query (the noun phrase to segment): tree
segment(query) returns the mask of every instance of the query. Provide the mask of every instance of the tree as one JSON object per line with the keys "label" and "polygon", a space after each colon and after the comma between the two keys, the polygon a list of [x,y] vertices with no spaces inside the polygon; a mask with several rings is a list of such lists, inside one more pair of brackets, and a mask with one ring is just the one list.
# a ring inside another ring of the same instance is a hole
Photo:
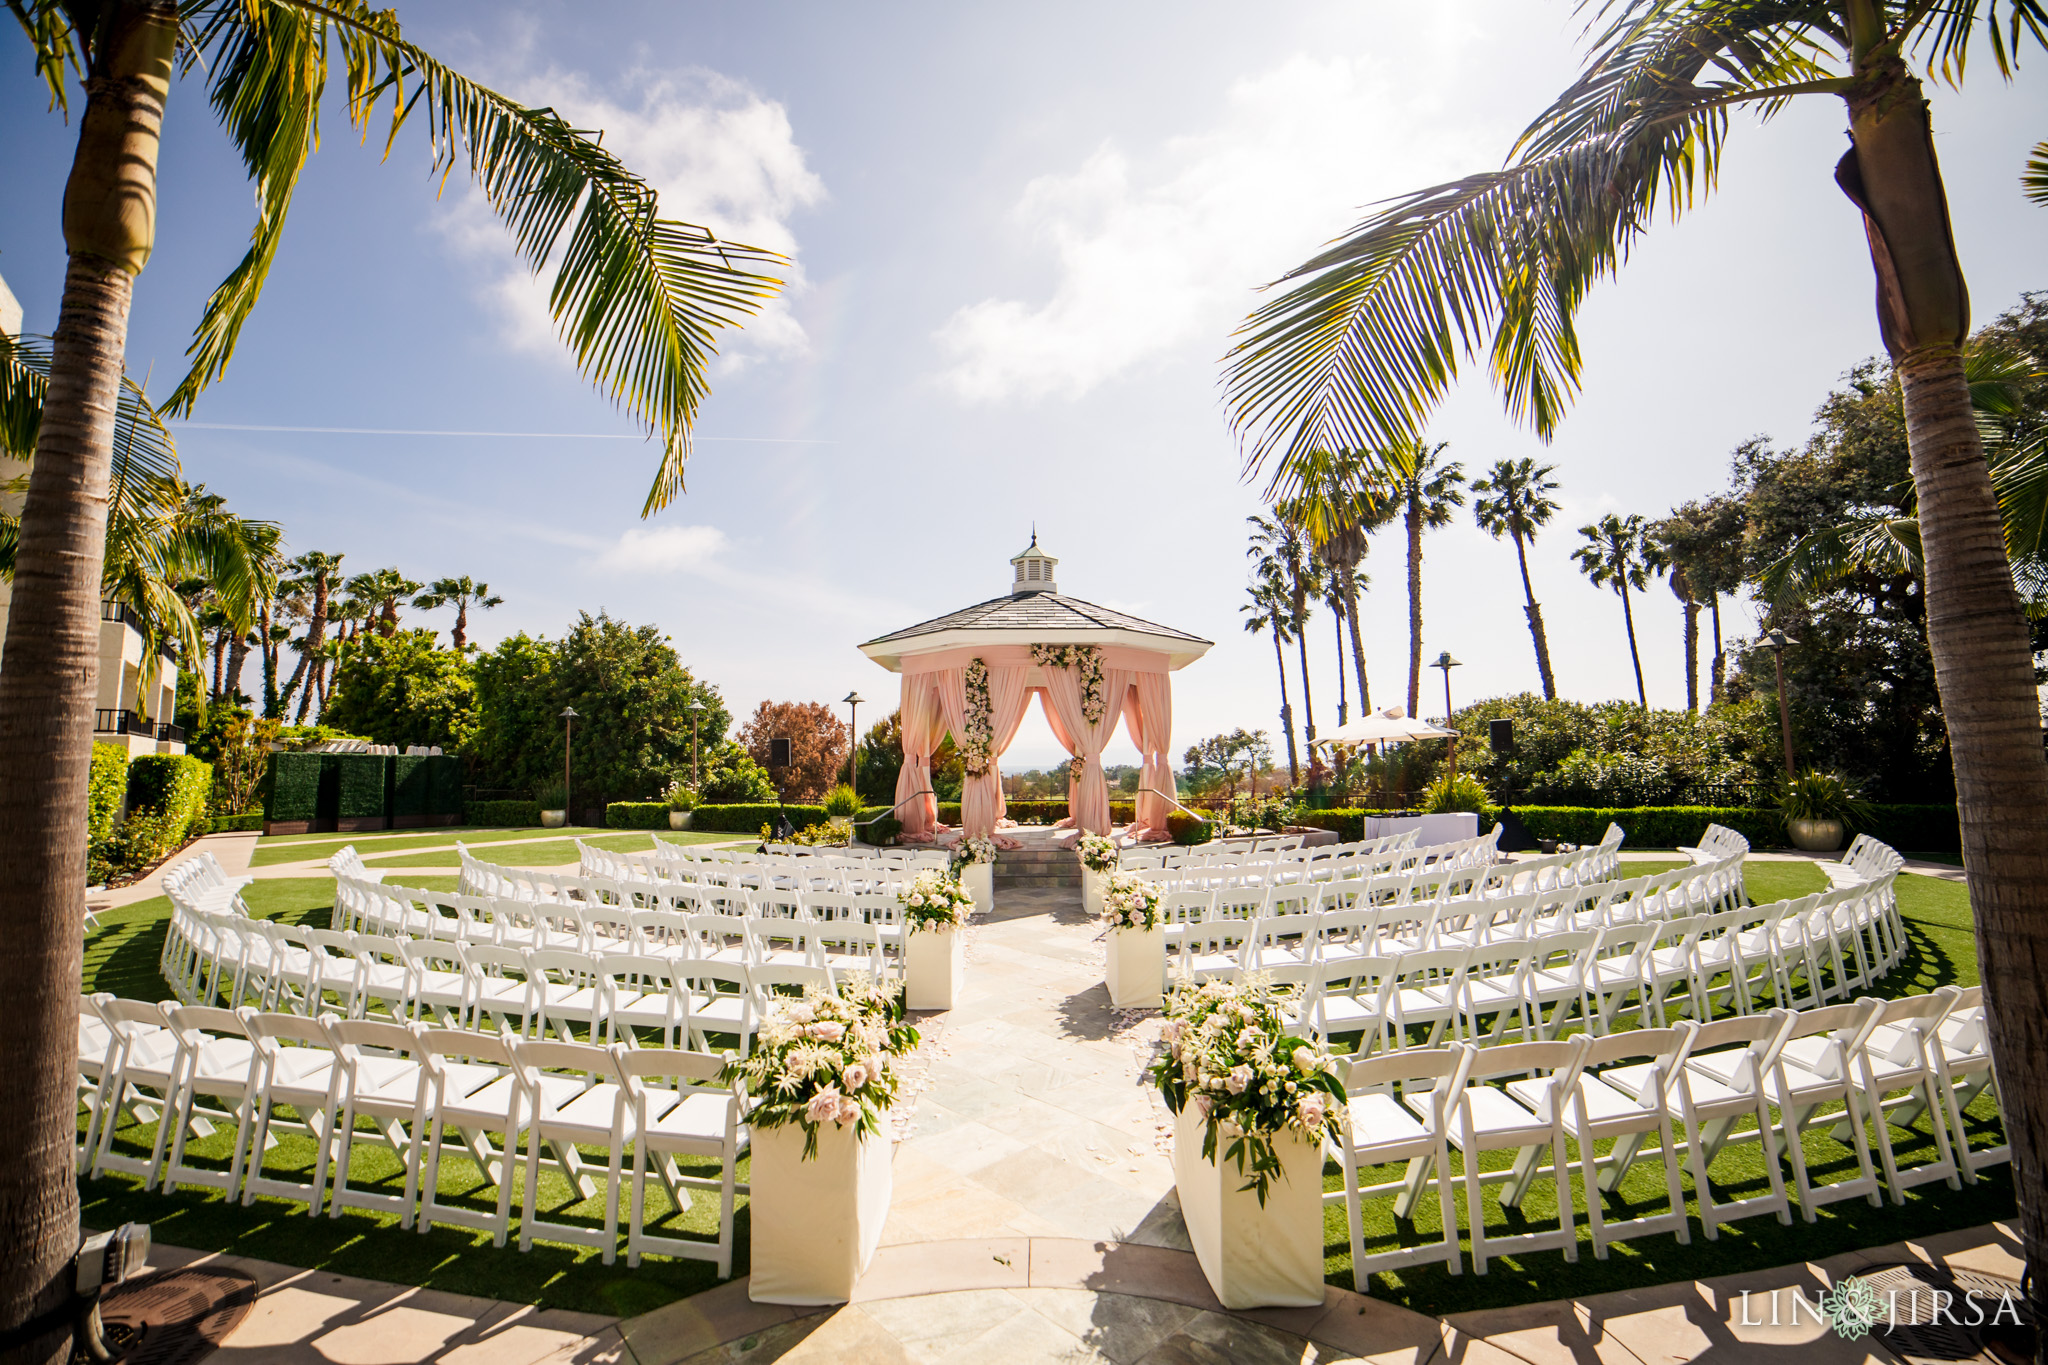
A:
{"label": "tree", "polygon": [[437,648],[432,631],[413,629],[388,637],[372,635],[351,643],[342,652],[323,723],[395,746],[439,746],[451,752],[465,745],[476,724],[476,686],[465,654],[457,650]]}
{"label": "tree", "polygon": [[1586,542],[1572,552],[1581,570],[1596,587],[1612,587],[1621,600],[1640,705],[1647,710],[1647,701],[1628,593],[1631,588],[1640,591],[1646,588],[1651,565],[1647,557],[1644,518],[1634,513],[1625,519],[1610,511],[1595,523],[1579,528]]}
{"label": "tree", "polygon": [[[839,721],[831,706],[820,703],[762,701],[737,737],[754,760],[783,782],[788,798],[802,803],[820,800],[846,759],[849,747],[845,723]],[[790,739],[791,764],[781,771],[769,766],[770,740],[779,737]]]}
{"label": "tree", "polygon": [[280,694],[281,709],[288,709],[295,693],[300,697],[295,724],[305,724],[316,686],[308,680],[309,669],[317,671],[323,664],[331,595],[343,555],[309,550],[288,562],[287,569],[298,577],[307,596],[306,631],[295,644],[298,656],[293,672]]}
{"label": "tree", "polygon": [[[1398,509],[1388,491],[1405,472],[1397,457],[1391,460],[1380,452],[1339,451],[1314,453],[1306,463],[1299,493],[1280,504],[1282,518],[1302,527],[1327,570],[1342,605],[1332,600],[1332,613],[1349,626],[1353,662],[1362,711],[1372,708],[1356,597],[1370,582],[1357,568],[1369,551],[1369,534],[1387,523]],[[1340,650],[1340,725],[1345,721],[1342,698],[1342,662]]]}
{"label": "tree", "polygon": [[458,651],[467,646],[467,611],[472,604],[486,611],[504,603],[502,597],[490,594],[488,584],[476,583],[468,576],[437,579],[427,587],[426,591],[413,599],[412,605],[417,609],[430,610],[453,604],[457,610],[457,618],[451,634],[451,644]]}
{"label": "tree", "polygon": [[1655,564],[1665,573],[1668,585],[1681,604],[1684,622],[1684,646],[1688,711],[1696,713],[1700,710],[1698,681],[1698,621],[1701,608],[1683,563],[1673,558],[1665,547],[1653,539],[1651,543],[1656,549]]}
{"label": "tree", "polygon": [[[1551,434],[1577,384],[1581,359],[1574,317],[1592,285],[1615,271],[1663,204],[1676,214],[1716,186],[1730,109],[1748,105],[1769,114],[1796,97],[1831,96],[1843,100],[1850,142],[1834,178],[1861,213],[1875,280],[1879,331],[1900,382],[1926,569],[1928,636],[1955,760],[1962,839],[1985,978],[1992,1051],[2009,1096],[2024,1250],[2031,1265],[2048,1264],[2048,1014],[2038,984],[2048,978],[2048,765],[2043,756],[2029,627],[2020,609],[1962,359],[1970,322],[1967,292],[1934,145],[1925,77],[1960,85],[1971,49],[1989,43],[1992,65],[2010,79],[2022,44],[2048,45],[2048,9],[2038,0],[1998,4],[1841,0],[1784,5],[1705,0],[1618,0],[1595,11],[1591,53],[1579,77],[1521,135],[1502,168],[1408,195],[1377,210],[1346,238],[1290,274],[1296,285],[1251,316],[1229,361],[1229,402],[1253,469],[1270,456],[1291,467],[1308,451],[1408,439],[1456,376],[1459,359],[1484,349],[1512,414]],[[2048,1317],[2048,1275],[2029,1296]]]}
{"label": "tree", "polygon": [[1471,483],[1476,523],[1496,541],[1506,534],[1514,544],[1525,595],[1525,610],[1535,650],[1543,694],[1547,700],[1556,700],[1555,678],[1539,606],[1534,596],[1526,558],[1526,546],[1558,510],[1558,504],[1548,496],[1559,488],[1551,476],[1556,468],[1550,464],[1538,465],[1530,458],[1497,460],[1487,475]]}
{"label": "tree", "polygon": [[776,787],[768,771],[755,762],[744,746],[735,741],[721,740],[718,744],[705,747],[699,799],[706,803],[753,804],[778,800]]}
{"label": "tree", "polygon": [[1448,526],[1456,508],[1464,503],[1462,466],[1457,462],[1439,462],[1448,443],[1440,442],[1430,447],[1419,441],[1409,443],[1400,453],[1399,466],[1407,471],[1396,480],[1394,495],[1404,521],[1407,546],[1407,583],[1409,603],[1409,663],[1406,705],[1409,716],[1418,715],[1422,658],[1422,589],[1423,531]]}
{"label": "tree", "polygon": [[364,602],[369,608],[366,620],[375,619],[377,632],[389,639],[398,629],[400,604],[421,591],[423,585],[407,578],[393,566],[357,575],[348,580],[347,588],[351,595]]}
{"label": "tree", "polygon": [[[1720,700],[1726,673],[1726,659],[1719,606],[1721,596],[1739,591],[1744,578],[1744,514],[1740,503],[1733,498],[1720,497],[1685,503],[1649,529],[1665,557],[1681,573],[1695,601],[1704,598],[1712,626],[1713,648],[1710,671],[1709,705]],[[1696,673],[1696,664],[1688,663],[1689,681]]]}
{"label": "tree", "polygon": [[1288,631],[1299,647],[1303,698],[1303,747],[1312,757],[1315,740],[1306,630],[1312,611],[1311,603],[1322,595],[1322,571],[1301,527],[1277,511],[1274,519],[1256,515],[1246,519],[1254,528],[1247,554],[1255,560],[1258,572],[1278,584],[1288,604]]}
{"label": "tree", "polygon": [[872,724],[859,746],[858,792],[866,802],[894,807],[896,801],[896,786],[902,763],[900,710],[895,710],[884,719]]}
{"label": "tree", "polygon": [[1254,634],[1270,631],[1274,646],[1281,697],[1279,716],[1286,741],[1290,772],[1290,785],[1300,785],[1299,764],[1292,723],[1291,706],[1288,697],[1283,642],[1291,633],[1292,612],[1284,587],[1274,574],[1259,573],[1247,590],[1250,601],[1240,606],[1246,632]]}

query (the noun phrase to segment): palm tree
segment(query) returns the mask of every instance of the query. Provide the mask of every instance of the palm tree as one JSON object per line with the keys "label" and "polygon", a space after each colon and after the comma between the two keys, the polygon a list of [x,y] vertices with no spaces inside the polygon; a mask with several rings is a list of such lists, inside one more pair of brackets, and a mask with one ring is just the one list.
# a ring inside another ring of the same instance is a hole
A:
{"label": "palm tree", "polygon": [[[1349,627],[1353,665],[1362,708],[1370,711],[1370,695],[1356,595],[1370,581],[1356,570],[1370,548],[1369,534],[1386,524],[1398,511],[1392,489],[1407,470],[1402,461],[1405,452],[1316,452],[1307,462],[1298,493],[1277,505],[1283,518],[1302,527],[1342,594],[1342,611],[1332,610]],[[1340,657],[1340,724],[1344,722],[1341,688],[1342,662]]]}
{"label": "palm tree", "polygon": [[1274,646],[1281,693],[1280,722],[1287,744],[1291,785],[1299,786],[1299,763],[1287,686],[1283,645],[1290,634],[1293,615],[1290,599],[1284,583],[1277,574],[1261,570],[1246,591],[1251,600],[1239,608],[1245,614],[1244,627],[1248,633],[1256,634],[1270,631]]}
{"label": "palm tree", "polygon": [[1652,565],[1652,550],[1645,542],[1646,521],[1635,513],[1624,519],[1611,511],[1595,523],[1579,528],[1586,542],[1573,551],[1573,557],[1595,587],[1612,587],[1621,599],[1640,704],[1647,711],[1647,701],[1628,592],[1631,588],[1640,591],[1646,588]]}
{"label": "palm tree", "polygon": [[1422,648],[1422,540],[1424,528],[1437,529],[1449,524],[1457,507],[1464,505],[1463,472],[1460,462],[1439,462],[1447,441],[1430,446],[1415,440],[1404,444],[1396,466],[1405,470],[1395,481],[1393,495],[1404,521],[1407,543],[1407,581],[1409,604],[1409,658],[1407,714],[1418,715]]}
{"label": "palm tree", "polygon": [[305,633],[295,645],[298,655],[294,670],[281,693],[280,714],[289,708],[294,695],[300,696],[294,724],[305,725],[316,687],[308,679],[309,669],[318,669],[314,661],[323,655],[330,610],[330,597],[344,555],[310,550],[297,556],[286,565],[302,586],[307,598]]}
{"label": "palm tree", "polygon": [[1284,588],[1290,610],[1289,630],[1298,645],[1304,706],[1303,717],[1303,748],[1313,760],[1315,737],[1306,630],[1312,611],[1311,603],[1322,594],[1322,569],[1300,526],[1278,514],[1272,519],[1257,515],[1247,518],[1254,530],[1247,553],[1256,560],[1259,573],[1273,576]]}
{"label": "palm tree", "polygon": [[[0,1053],[12,1062],[0,1083],[0,1110],[14,1114],[17,1158],[0,1167],[0,1244],[14,1248],[0,1265],[0,1335],[66,1303],[78,1202],[70,1155],[75,1059],[68,1016],[80,952],[79,917],[107,499],[133,287],[154,246],[158,137],[177,68],[198,72],[232,142],[257,183],[258,219],[247,254],[209,299],[192,345],[193,366],[169,403],[180,416],[227,365],[275,256],[300,173],[314,145],[331,63],[347,72],[346,108],[362,132],[388,106],[390,145],[408,125],[423,130],[439,171],[465,161],[531,269],[551,272],[550,308],[584,375],[663,439],[648,512],[678,494],[692,426],[704,400],[715,329],[736,324],[777,287],[756,269],[777,258],[661,217],[655,192],[600,145],[550,109],[525,106],[467,79],[405,39],[394,14],[349,0],[10,0],[54,106],[68,113],[74,73],[83,83],[85,105],[60,217],[69,259],[20,533],[6,641],[0,659],[0,899],[0,933],[11,949],[0,966]],[[57,1359],[69,1327],[44,1330],[9,1352],[17,1360]]]}
{"label": "palm tree", "polygon": [[438,579],[426,587],[426,591],[413,599],[412,605],[417,609],[430,610],[453,604],[459,613],[451,635],[452,647],[458,651],[464,650],[467,642],[467,611],[472,604],[481,609],[491,609],[503,603],[503,597],[490,594],[487,584],[477,583],[467,576]]}
{"label": "palm tree", "polygon": [[[1228,399],[1252,469],[1275,457],[1282,491],[1310,451],[1412,440],[1466,360],[1483,353],[1511,413],[1551,436],[1580,380],[1576,314],[1594,283],[1616,272],[1661,209],[1676,217],[1718,184],[1730,110],[1747,105],[1767,115],[1807,95],[1841,99],[1850,141],[1833,178],[1858,209],[1876,284],[1878,328],[1900,379],[1922,527],[1927,631],[1954,761],[1964,856],[1985,976],[1992,1051],[2007,1091],[2026,1107],[2011,1121],[2026,1259],[2048,1265],[2048,1016],[2037,986],[2048,977],[2048,789],[2029,631],[2015,592],[1981,437],[1972,419],[1962,349],[1969,332],[1968,295],[1935,149],[1926,79],[1961,85],[1973,47],[2010,79],[2022,44],[2048,45],[2048,4],[1900,0],[1613,0],[1593,8],[1592,49],[1578,78],[1521,134],[1503,167],[1397,198],[1287,277],[1293,286],[1251,315],[1228,361]],[[2032,1301],[2048,1317],[2048,1276],[2039,1276]]]}
{"label": "palm tree", "polygon": [[[1335,638],[1337,673],[1339,680],[1339,725],[1348,722],[1348,703],[1345,672],[1345,625],[1349,620],[1354,646],[1358,638],[1358,625],[1353,614],[1358,596],[1370,587],[1370,576],[1354,568],[1347,569],[1326,559],[1323,580],[1323,602],[1331,611]],[[1362,667],[1359,671],[1361,686],[1361,710],[1370,711],[1369,693],[1363,689],[1364,675]]]}
{"label": "palm tree", "polygon": [[1545,699],[1556,700],[1555,679],[1539,605],[1535,599],[1526,559],[1526,546],[1560,508],[1548,495],[1559,487],[1551,478],[1555,467],[1526,457],[1516,460],[1498,460],[1486,476],[1472,482],[1474,515],[1479,527],[1496,540],[1506,534],[1514,544],[1525,595],[1525,613],[1530,629]]}
{"label": "palm tree", "polygon": [[1657,549],[1656,564],[1666,575],[1668,585],[1681,604],[1684,621],[1684,643],[1688,710],[1697,714],[1700,708],[1699,699],[1698,651],[1700,603],[1696,596],[1683,561],[1672,557],[1668,549],[1653,540],[1652,545]]}
{"label": "palm tree", "polygon": [[[1675,569],[1683,573],[1686,588],[1695,602],[1703,599],[1711,622],[1713,643],[1708,696],[1710,704],[1720,700],[1726,661],[1719,607],[1720,596],[1738,591],[1745,577],[1744,549],[1745,516],[1741,504],[1732,498],[1718,497],[1701,502],[1688,502],[1673,510],[1671,515],[1651,528],[1653,538]],[[1688,663],[1689,679],[1696,675],[1696,665]]]}
{"label": "palm tree", "polygon": [[350,577],[346,585],[348,592],[365,603],[370,610],[366,620],[374,618],[378,633],[387,639],[395,635],[399,621],[399,604],[420,593],[423,585],[408,579],[394,566]]}

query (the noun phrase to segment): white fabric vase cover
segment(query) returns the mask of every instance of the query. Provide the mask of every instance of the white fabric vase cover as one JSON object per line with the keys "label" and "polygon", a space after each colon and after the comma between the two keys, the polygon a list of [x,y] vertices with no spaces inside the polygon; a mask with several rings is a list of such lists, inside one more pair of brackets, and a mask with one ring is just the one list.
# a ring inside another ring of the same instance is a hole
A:
{"label": "white fabric vase cover", "polygon": [[847,1302],[878,1244],[890,1203],[892,1142],[885,1136],[860,1138],[852,1125],[823,1124],[819,1130],[816,1159],[803,1160],[805,1133],[800,1123],[754,1130],[752,1135],[750,1300],[799,1306]]}
{"label": "white fabric vase cover", "polygon": [[1324,1301],[1322,1166],[1321,1146],[1292,1128],[1274,1137],[1283,1172],[1271,1181],[1263,1207],[1255,1191],[1241,1189],[1248,1179],[1227,1156],[1229,1133],[1219,1134],[1216,1161],[1203,1159],[1205,1125],[1191,1102],[1176,1119],[1174,1162],[1178,1196],[1185,1223],[1202,1271],[1223,1307],[1234,1310],[1321,1305]]}
{"label": "white fabric vase cover", "polygon": [[972,898],[977,912],[988,913],[993,909],[993,863],[974,863],[963,869],[960,881]]}
{"label": "white fabric vase cover", "polygon": [[963,935],[956,929],[938,930],[910,927],[905,936],[905,1008],[920,1011],[954,1009],[957,988],[963,966]]}
{"label": "white fabric vase cover", "polygon": [[1105,980],[1113,1008],[1162,1008],[1166,967],[1164,927],[1156,926],[1149,929],[1112,928],[1105,935]]}
{"label": "white fabric vase cover", "polygon": [[1089,916],[1098,918],[1102,915],[1104,890],[1108,880],[1108,875],[1083,866],[1084,909]]}

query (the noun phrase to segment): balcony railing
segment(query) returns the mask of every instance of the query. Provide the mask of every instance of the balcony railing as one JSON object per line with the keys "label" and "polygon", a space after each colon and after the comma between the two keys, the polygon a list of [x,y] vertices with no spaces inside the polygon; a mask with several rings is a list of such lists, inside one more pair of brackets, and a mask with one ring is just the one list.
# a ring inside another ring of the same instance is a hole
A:
{"label": "balcony railing", "polygon": [[140,632],[143,628],[143,623],[138,613],[126,603],[115,601],[102,601],[102,621],[122,621]]}
{"label": "balcony railing", "polygon": [[155,726],[132,711],[112,709],[96,709],[93,729],[96,734],[132,734],[155,738]]}
{"label": "balcony railing", "polygon": [[160,741],[174,742],[182,744],[186,741],[186,733],[181,726],[168,722],[162,722],[155,725],[155,738]]}

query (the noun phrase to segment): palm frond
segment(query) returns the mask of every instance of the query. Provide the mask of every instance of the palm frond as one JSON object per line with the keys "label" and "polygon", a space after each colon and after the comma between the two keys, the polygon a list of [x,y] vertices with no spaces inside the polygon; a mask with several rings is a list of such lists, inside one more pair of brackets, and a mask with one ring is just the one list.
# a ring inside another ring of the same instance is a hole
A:
{"label": "palm frond", "polygon": [[2048,207],[2048,140],[2035,145],[2022,176],[2022,189],[2027,198],[2037,205]]}
{"label": "palm frond", "polygon": [[664,453],[642,514],[664,507],[681,491],[692,426],[709,390],[707,372],[719,329],[737,326],[780,288],[780,279],[763,271],[785,260],[773,251],[721,241],[709,230],[660,217],[655,191],[599,145],[598,135],[574,128],[552,109],[523,106],[455,72],[404,38],[394,15],[354,0],[244,0],[218,11],[203,38],[216,52],[214,98],[258,180],[262,213],[249,255],[214,296],[193,345],[194,366],[169,405],[182,412],[227,362],[261,285],[297,172],[314,135],[328,40],[337,41],[347,69],[349,116],[365,136],[388,96],[387,157],[408,120],[419,118],[443,181],[464,160],[489,203],[512,233],[516,252],[535,273],[553,267],[549,304],[560,333],[590,382],[661,438]]}
{"label": "palm frond", "polygon": [[1855,574],[1899,575],[1920,573],[1921,557],[1919,525],[1916,517],[1895,515],[1855,518],[1802,537],[1782,556],[1757,574],[1758,589],[1769,600],[1775,602],[1820,595]]}
{"label": "palm frond", "polygon": [[1993,60],[2000,74],[2009,79],[2017,70],[2020,49],[2030,37],[2037,46],[2048,47],[2048,7],[2039,0],[1931,0],[1909,7],[1909,25],[1895,36],[1896,45],[1921,57],[1951,85],[1961,84],[1970,50],[1980,31],[1991,46]]}
{"label": "palm frond", "polygon": [[2009,558],[2017,565],[2022,559],[2038,562],[2048,559],[2048,431],[2035,431],[2031,436],[1995,451],[1990,469],[1994,490],[1999,501]]}
{"label": "palm frond", "polygon": [[68,112],[67,71],[83,80],[85,68],[71,17],[63,0],[5,0],[35,52],[36,74],[49,91],[51,109]]}

